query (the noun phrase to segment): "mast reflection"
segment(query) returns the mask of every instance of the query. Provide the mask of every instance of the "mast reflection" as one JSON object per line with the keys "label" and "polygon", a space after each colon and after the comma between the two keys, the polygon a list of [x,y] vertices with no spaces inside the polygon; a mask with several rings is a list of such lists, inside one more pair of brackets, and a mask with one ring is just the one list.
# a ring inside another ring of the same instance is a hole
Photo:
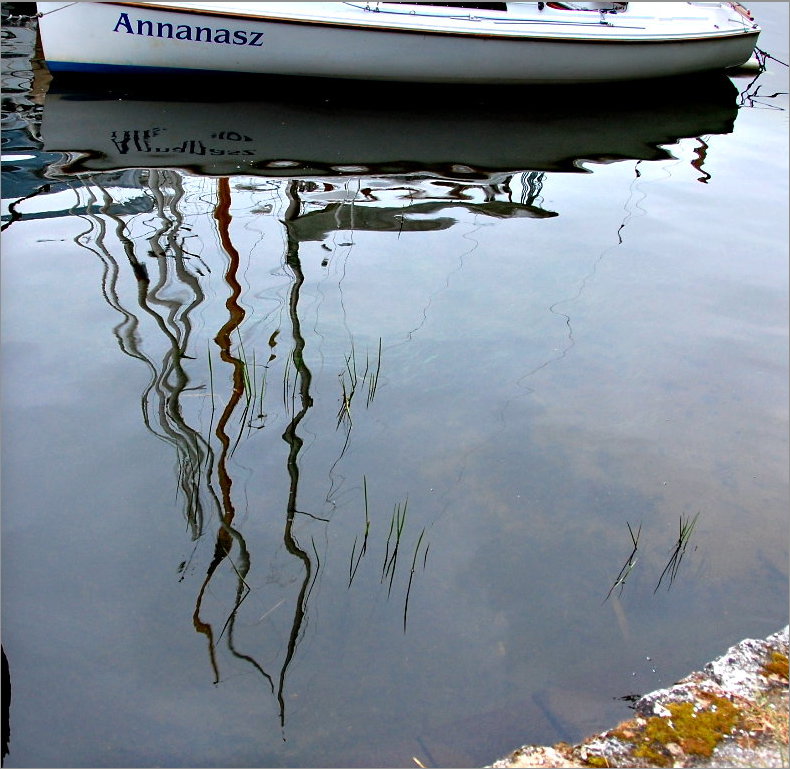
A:
{"label": "mast reflection", "polygon": [[228,457],[231,447],[231,439],[227,431],[228,424],[244,393],[244,363],[231,352],[231,334],[238,329],[246,315],[239,302],[242,290],[237,277],[240,257],[230,238],[230,190],[227,178],[220,178],[217,187],[217,202],[214,214],[223,250],[227,258],[227,268],[223,279],[232,291],[225,304],[229,317],[214,339],[220,350],[221,360],[232,365],[232,388],[231,395],[216,425],[215,434],[222,447],[216,463],[218,481],[221,491],[221,504],[219,512],[219,523],[213,557],[198,595],[192,620],[196,631],[207,636],[212,667],[215,675],[215,683],[219,683],[219,670],[217,665],[214,634],[211,624],[201,619],[200,614],[204,595],[219,566],[230,555],[234,541],[238,544],[238,553],[231,563],[237,577],[235,601],[226,621],[229,648],[234,655],[251,663],[273,687],[272,679],[252,657],[240,654],[233,646],[233,632],[236,613],[249,589],[245,580],[250,568],[250,557],[244,537],[233,525],[235,510],[231,493],[232,479],[227,467]]}
{"label": "mast reflection", "polygon": [[305,572],[296,601],[291,631],[288,640],[286,657],[280,672],[277,695],[280,710],[281,726],[285,726],[285,704],[283,696],[286,672],[295,654],[300,632],[306,613],[306,606],[309,593],[308,588],[313,570],[313,565],[309,555],[299,544],[293,532],[294,519],[298,512],[297,503],[299,480],[298,456],[304,442],[297,432],[298,426],[313,403],[310,391],[312,375],[304,359],[305,340],[302,334],[298,311],[300,291],[305,279],[299,256],[299,241],[294,235],[293,222],[298,219],[300,208],[297,181],[291,181],[288,186],[289,205],[284,218],[287,237],[286,263],[293,275],[288,304],[293,340],[292,360],[297,374],[297,380],[294,384],[294,393],[299,392],[299,410],[295,411],[282,437],[289,447],[287,462],[289,488],[284,536],[285,547],[290,554],[301,561]]}
{"label": "mast reflection", "polygon": [[[277,181],[288,203],[281,220],[285,237],[282,264],[289,274],[285,303],[290,331],[288,359],[283,373],[287,418],[281,437],[286,446],[285,465],[288,481],[281,542],[299,573],[288,628],[280,646],[281,661],[273,668],[238,646],[235,632],[240,609],[252,590],[249,581],[252,559],[248,540],[238,526],[232,463],[233,453],[245,433],[249,436],[250,360],[246,358],[240,334],[250,311],[245,309],[241,255],[232,238],[231,180],[222,176],[197,195],[185,188],[186,177],[174,170],[139,170],[119,188],[113,175],[85,176],[75,189],[80,199],[74,211],[87,225],[74,241],[100,259],[102,266],[101,295],[122,319],[112,330],[124,354],[143,363],[150,374],[140,397],[144,425],[150,432],[173,447],[177,457],[177,480],[190,536],[196,547],[179,568],[182,582],[196,566],[196,554],[210,527],[216,527],[210,555],[197,591],[192,617],[194,630],[205,638],[214,684],[222,679],[218,645],[223,637],[229,654],[255,668],[276,701],[281,729],[286,723],[286,680],[303,635],[311,593],[321,566],[315,541],[302,542],[296,531],[297,515],[330,522],[299,507],[300,455],[305,443],[299,429],[314,403],[312,392],[313,375],[308,364],[299,306],[305,279],[299,247],[349,225],[349,206],[338,202],[303,202],[301,190],[315,190],[314,182]],[[358,210],[353,226],[358,230],[399,232],[451,227],[457,220],[446,212],[458,207],[485,213],[491,203],[490,216],[549,216],[536,203],[539,182],[515,203],[507,184],[463,184],[424,186],[399,182],[365,193],[378,207]],[[227,290],[221,324],[212,341],[222,365],[228,368],[228,395],[213,414],[221,376],[212,374],[209,349],[209,388],[193,370],[199,365],[195,339],[196,317],[205,318],[209,296],[203,283],[212,276],[212,262],[200,237],[195,199],[199,199],[216,232],[223,269],[222,284]],[[223,589],[217,580],[224,564],[229,566],[234,595],[219,621],[211,618],[205,599]],[[200,431],[185,399],[194,395],[212,404],[211,432]],[[409,597],[424,529],[414,552],[403,614],[404,631]],[[360,381],[369,385],[368,407],[374,394],[376,367]],[[398,543],[385,572],[391,592]],[[136,195],[123,202],[124,190],[133,189],[136,182],[147,204]],[[270,349],[278,344],[279,329],[269,337]],[[342,452],[348,446],[351,430],[349,419]],[[380,205],[394,196],[395,204]],[[155,335],[144,327],[152,322]]]}

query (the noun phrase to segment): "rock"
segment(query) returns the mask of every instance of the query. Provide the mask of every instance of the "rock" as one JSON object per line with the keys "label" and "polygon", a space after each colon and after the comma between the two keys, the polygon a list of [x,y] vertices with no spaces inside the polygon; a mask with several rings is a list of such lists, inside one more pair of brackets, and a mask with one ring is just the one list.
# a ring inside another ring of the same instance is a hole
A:
{"label": "rock", "polygon": [[510,767],[643,767],[662,766],[685,767],[782,767],[787,765],[788,747],[788,653],[790,626],[764,639],[746,639],[727,650],[723,655],[669,687],[646,694],[635,703],[636,716],[603,733],[594,736],[575,746],[559,743],[554,746],[524,746],[492,765],[498,769]]}
{"label": "rock", "polygon": [[788,634],[790,626],[786,627],[764,640],[746,639],[727,650],[724,655],[706,664],[703,669],[686,676],[673,686],[652,692],[639,699],[635,704],[635,710],[642,716],[666,716],[666,704],[690,701],[697,692],[707,692],[714,696],[736,697],[751,700],[761,692],[770,688],[770,680],[763,670],[773,651],[788,656]]}
{"label": "rock", "polygon": [[524,746],[506,759],[496,762],[491,766],[497,769],[504,767],[584,767],[585,763],[576,763],[566,755],[553,747],[535,746]]}

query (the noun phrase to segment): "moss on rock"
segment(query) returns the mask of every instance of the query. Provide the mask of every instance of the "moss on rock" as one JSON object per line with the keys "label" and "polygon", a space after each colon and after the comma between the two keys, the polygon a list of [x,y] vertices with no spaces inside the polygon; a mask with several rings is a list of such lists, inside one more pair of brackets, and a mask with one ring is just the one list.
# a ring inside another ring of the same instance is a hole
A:
{"label": "moss on rock", "polygon": [[788,765],[788,627],[762,641],[748,639],[729,649],[726,654],[668,688],[645,695],[635,703],[636,716],[575,746],[559,743],[553,747],[524,746],[491,766],[498,769],[508,767],[678,767],[749,766],[784,767]]}

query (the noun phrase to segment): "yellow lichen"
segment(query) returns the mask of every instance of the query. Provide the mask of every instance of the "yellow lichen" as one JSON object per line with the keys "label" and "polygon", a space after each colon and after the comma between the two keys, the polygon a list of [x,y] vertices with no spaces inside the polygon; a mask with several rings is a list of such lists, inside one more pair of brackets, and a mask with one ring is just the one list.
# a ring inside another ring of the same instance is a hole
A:
{"label": "yellow lichen", "polygon": [[638,728],[635,722],[633,720],[620,723],[618,726],[608,732],[607,735],[624,741],[633,741],[634,737],[638,734]]}
{"label": "yellow lichen", "polygon": [[723,736],[731,732],[738,718],[738,709],[726,698],[712,697],[709,709],[696,709],[694,704],[689,702],[668,704],[667,708],[671,715],[667,717],[652,717],[648,719],[643,733],[637,740],[632,740],[635,745],[633,756],[646,759],[659,766],[670,766],[674,761],[666,746],[674,743],[685,753],[690,755],[709,756]]}
{"label": "yellow lichen", "polygon": [[763,669],[763,674],[767,676],[770,675],[776,675],[786,680],[789,678],[789,669],[788,656],[778,651],[773,651],[770,659],[765,665]]}

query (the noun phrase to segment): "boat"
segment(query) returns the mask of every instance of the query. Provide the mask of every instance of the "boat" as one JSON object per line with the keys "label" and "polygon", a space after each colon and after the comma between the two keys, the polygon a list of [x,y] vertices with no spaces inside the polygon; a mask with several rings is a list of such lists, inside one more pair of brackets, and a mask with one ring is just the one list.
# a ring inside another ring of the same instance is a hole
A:
{"label": "boat", "polygon": [[450,83],[553,84],[607,82],[673,77],[737,67],[751,59],[761,29],[747,9],[735,2],[577,2],[434,3],[362,2],[37,2],[42,48],[50,71],[129,73],[219,72],[388,81]]}
{"label": "boat", "polygon": [[201,176],[244,175],[285,178],[362,178],[411,175],[456,180],[485,180],[522,171],[586,172],[585,164],[630,159],[657,160],[673,157],[665,147],[683,139],[731,132],[738,113],[738,91],[732,80],[720,72],[688,78],[689,88],[676,88],[673,81],[660,81],[647,90],[636,83],[574,86],[558,89],[525,86],[519,90],[520,99],[507,98],[511,87],[350,82],[304,79],[296,90],[290,78],[268,78],[256,99],[249,94],[258,77],[238,78],[233,87],[221,88],[223,79],[202,78],[190,88],[179,77],[157,79],[158,89],[133,78],[127,82],[111,74],[89,80],[56,74],[45,97],[40,131],[45,152],[65,155],[59,166],[65,174],[86,174],[129,168],[180,168]]}

